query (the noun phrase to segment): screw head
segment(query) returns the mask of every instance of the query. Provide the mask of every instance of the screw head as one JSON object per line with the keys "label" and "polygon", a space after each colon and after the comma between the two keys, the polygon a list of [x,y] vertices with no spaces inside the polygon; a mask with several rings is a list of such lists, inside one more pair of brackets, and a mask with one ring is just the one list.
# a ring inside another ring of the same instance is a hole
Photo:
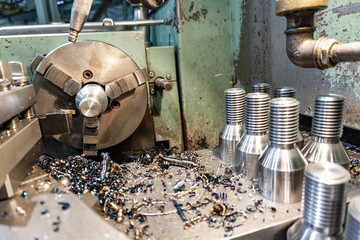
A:
{"label": "screw head", "polygon": [[172,78],[172,77],[169,73],[167,76],[166,74],[166,79],[171,80]]}
{"label": "screw head", "polygon": [[155,93],[155,89],[152,88],[150,91],[150,92],[153,96]]}
{"label": "screw head", "polygon": [[155,75],[156,74],[152,71],[151,72],[150,70],[149,75],[152,79]]}

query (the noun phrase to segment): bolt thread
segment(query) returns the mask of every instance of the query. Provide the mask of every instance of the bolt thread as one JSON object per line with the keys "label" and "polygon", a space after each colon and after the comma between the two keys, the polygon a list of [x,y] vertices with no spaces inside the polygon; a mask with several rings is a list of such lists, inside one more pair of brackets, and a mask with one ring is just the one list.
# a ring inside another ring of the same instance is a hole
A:
{"label": "bolt thread", "polygon": [[286,97],[296,98],[296,89],[292,87],[278,87],[280,88],[275,88],[274,91],[274,98],[285,97]]}
{"label": "bolt thread", "polygon": [[257,92],[255,93],[251,93],[247,94],[246,99],[246,130],[248,134],[265,133],[268,131],[269,125],[269,119],[270,101],[270,97],[267,93]]}
{"label": "bolt thread", "polygon": [[345,103],[345,98],[340,95],[325,95],[321,96],[317,96],[315,102],[315,110],[313,119],[312,124],[312,134],[315,136],[329,138],[339,138],[342,136],[343,126],[343,115]]}
{"label": "bolt thread", "polygon": [[244,121],[245,117],[245,101],[246,93],[244,89],[238,88],[230,88],[232,89],[227,89],[225,92],[226,115],[226,120],[228,124],[236,124],[241,123]]}
{"label": "bolt thread", "polygon": [[71,29],[71,30],[68,37],[68,41],[72,42],[76,42],[78,37],[79,32],[78,32],[75,30]]}
{"label": "bolt thread", "polygon": [[304,218],[307,223],[314,228],[324,233],[329,236],[337,234],[341,231],[344,220],[346,208],[346,201],[348,186],[348,182],[350,179],[350,175],[344,168],[337,164],[333,163],[319,163],[315,164],[310,164],[305,167],[305,173],[303,199]]}
{"label": "bolt thread", "polygon": [[270,129],[269,138],[271,143],[280,144],[292,144],[297,142],[297,136],[299,116],[299,101],[293,98],[275,98],[270,101]]}
{"label": "bolt thread", "polygon": [[348,212],[346,224],[345,235],[345,240],[350,240],[357,239],[360,235],[360,196],[356,196],[350,203],[348,207]]}
{"label": "bolt thread", "polygon": [[254,84],[252,90],[253,88],[253,92],[263,92],[269,94],[270,97],[271,93],[271,85],[267,83],[257,83],[259,84]]}

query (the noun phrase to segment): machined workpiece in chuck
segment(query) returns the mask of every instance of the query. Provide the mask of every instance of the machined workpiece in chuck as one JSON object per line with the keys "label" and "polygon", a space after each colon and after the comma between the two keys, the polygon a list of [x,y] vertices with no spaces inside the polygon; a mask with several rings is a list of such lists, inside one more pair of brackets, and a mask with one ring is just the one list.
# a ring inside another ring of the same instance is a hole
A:
{"label": "machined workpiece in chuck", "polygon": [[252,87],[253,92],[263,92],[269,94],[270,97],[271,95],[271,85],[267,83],[257,83],[259,84],[254,84]]}
{"label": "machined workpiece in chuck", "polygon": [[269,145],[259,158],[259,184],[261,194],[266,198],[272,201],[283,203],[293,203],[301,201],[302,193],[302,186],[304,173],[304,169],[307,164],[307,162],[296,145],[299,116],[299,101],[293,98],[275,98],[270,101],[270,129],[269,133],[270,143]]}
{"label": "machined workpiece in chuck", "polygon": [[349,168],[350,160],[343,146],[340,141],[343,129],[343,117],[345,102],[345,98],[340,95],[322,95],[316,97],[315,104],[315,110],[312,122],[312,136],[306,146],[302,149],[302,153],[309,163],[330,162],[338,163],[347,169]]}
{"label": "machined workpiece in chuck", "polygon": [[244,125],[245,113],[245,99],[246,93],[244,89],[238,88],[232,88],[225,91],[226,117],[226,123],[224,127],[219,136],[219,144],[220,158],[223,162],[228,163],[233,163],[235,157],[235,153],[236,145],[245,131]]}
{"label": "machined workpiece in chuck", "polygon": [[235,160],[233,167],[237,174],[243,173],[246,178],[252,180],[258,180],[258,159],[269,143],[269,138],[268,134],[269,124],[270,96],[268,94],[260,92],[246,94],[246,132],[241,138],[236,147]]}
{"label": "machined workpiece in chuck", "polygon": [[342,226],[344,222],[346,207],[346,201],[348,189],[348,183],[350,179],[350,175],[348,171],[337,164],[333,163],[318,163],[306,165],[305,172],[303,203],[303,217],[290,227],[287,232],[287,239],[292,240],[305,240],[309,239],[328,240],[337,240],[343,239],[343,230]]}
{"label": "machined workpiece in chuck", "polygon": [[[297,98],[296,97],[296,90],[294,87],[290,87],[284,86],[286,87],[279,87],[274,89],[274,98],[285,97]],[[304,138],[299,128],[298,130],[298,138],[296,143],[300,150],[304,147]]]}
{"label": "machined workpiece in chuck", "polygon": [[359,239],[360,237],[360,195],[357,196],[353,198],[348,206],[348,211],[347,218],[345,228],[345,240],[350,240]]}

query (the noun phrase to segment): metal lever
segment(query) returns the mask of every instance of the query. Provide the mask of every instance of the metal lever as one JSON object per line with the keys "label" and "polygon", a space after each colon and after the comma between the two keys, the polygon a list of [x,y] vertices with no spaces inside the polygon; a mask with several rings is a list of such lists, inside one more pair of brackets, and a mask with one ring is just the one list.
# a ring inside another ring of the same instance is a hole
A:
{"label": "metal lever", "polygon": [[76,42],[79,33],[82,29],[88,17],[91,7],[93,0],[74,0],[74,1],[71,12],[70,27],[70,31],[68,39],[71,42]]}

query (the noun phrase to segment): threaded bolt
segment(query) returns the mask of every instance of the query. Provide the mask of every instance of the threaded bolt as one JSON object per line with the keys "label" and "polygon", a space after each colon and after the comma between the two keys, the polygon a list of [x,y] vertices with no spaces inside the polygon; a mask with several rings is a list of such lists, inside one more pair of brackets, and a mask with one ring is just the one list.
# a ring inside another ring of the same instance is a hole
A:
{"label": "threaded bolt", "polygon": [[263,92],[269,94],[270,97],[271,93],[271,85],[267,83],[257,83],[259,84],[254,84],[252,88],[253,90],[253,92]]}
{"label": "threaded bolt", "polygon": [[72,42],[76,42],[78,37],[79,32],[75,30],[71,29],[71,30],[68,37],[68,41]]}
{"label": "threaded bolt", "polygon": [[317,137],[334,138],[339,138],[342,136],[343,126],[343,115],[345,103],[345,98],[340,95],[322,95],[316,97],[315,104],[315,110],[313,119],[312,124],[312,134]]}
{"label": "threaded bolt", "polygon": [[269,119],[270,101],[270,97],[267,93],[257,92],[255,93],[251,93],[247,94],[246,99],[246,132],[249,134],[256,134],[267,133],[269,126]]}
{"label": "threaded bolt", "polygon": [[285,97],[286,97],[296,98],[296,89],[292,87],[278,87],[280,88],[275,88],[274,91],[274,98]]}
{"label": "threaded bolt", "polygon": [[360,196],[358,196],[351,200],[351,201],[348,207],[348,212],[346,224],[345,235],[345,240],[350,240],[357,239],[360,235]]}
{"label": "threaded bolt", "polygon": [[348,183],[350,179],[350,175],[347,170],[335,163],[319,163],[307,165],[305,169],[304,192],[303,198],[304,220],[313,228],[319,230],[329,236],[337,234],[341,229],[344,222],[346,207],[346,200],[348,188]]}
{"label": "threaded bolt", "polygon": [[297,136],[299,116],[299,101],[293,98],[276,98],[270,101],[270,130],[269,135],[270,143],[279,144],[293,144],[297,142]]}
{"label": "threaded bolt", "polygon": [[228,124],[238,124],[243,122],[245,118],[245,101],[246,93],[244,89],[238,88],[230,88],[232,89],[227,89],[225,92],[226,115],[226,120]]}

